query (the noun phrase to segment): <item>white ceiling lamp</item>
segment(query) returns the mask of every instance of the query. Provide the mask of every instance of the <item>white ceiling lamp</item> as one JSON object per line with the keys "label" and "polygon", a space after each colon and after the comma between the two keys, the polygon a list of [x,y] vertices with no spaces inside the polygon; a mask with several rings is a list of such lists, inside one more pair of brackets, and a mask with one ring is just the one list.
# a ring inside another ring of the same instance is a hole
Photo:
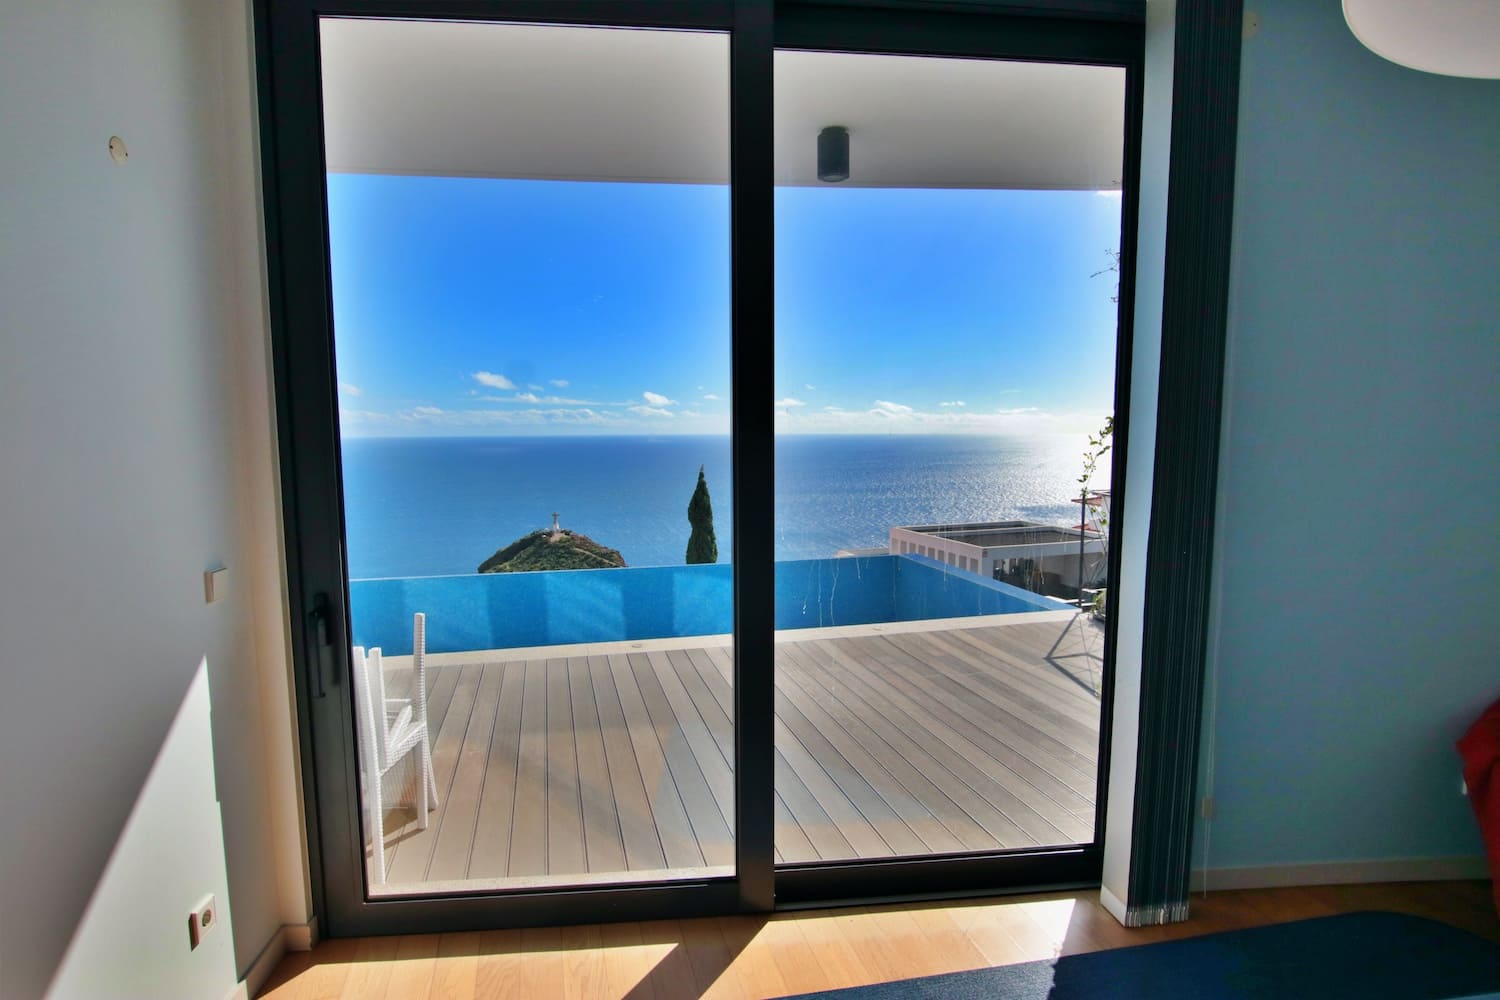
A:
{"label": "white ceiling lamp", "polygon": [[1409,68],[1444,75],[1489,79],[1500,78],[1500,0],[1343,0],[1344,17],[1356,38],[1377,55]]}

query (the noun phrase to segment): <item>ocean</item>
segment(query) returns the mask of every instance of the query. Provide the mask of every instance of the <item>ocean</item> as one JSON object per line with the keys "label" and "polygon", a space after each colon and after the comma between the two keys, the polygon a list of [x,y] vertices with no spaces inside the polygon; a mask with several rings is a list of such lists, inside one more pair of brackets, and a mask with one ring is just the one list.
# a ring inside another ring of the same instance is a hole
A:
{"label": "ocean", "polygon": [[[687,505],[703,465],[712,498],[721,563],[731,561],[730,438],[677,436],[617,437],[351,438],[343,442],[346,527],[350,576],[354,579],[470,574],[493,552],[531,530],[550,526],[555,510],[563,526],[620,551],[628,566],[681,565],[688,537]],[[889,526],[1019,518],[1072,524],[1086,435],[1023,436],[779,436],[776,445],[776,559],[825,559],[841,549],[885,547]],[[1094,486],[1107,487],[1107,469],[1099,470]]]}

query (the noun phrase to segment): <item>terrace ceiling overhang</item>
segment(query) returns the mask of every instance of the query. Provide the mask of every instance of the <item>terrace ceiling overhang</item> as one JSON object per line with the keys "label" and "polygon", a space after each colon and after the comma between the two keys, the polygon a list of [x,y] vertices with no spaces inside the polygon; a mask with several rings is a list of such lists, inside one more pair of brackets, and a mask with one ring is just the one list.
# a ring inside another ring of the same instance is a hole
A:
{"label": "terrace ceiling overhang", "polygon": [[[330,18],[321,29],[327,169],[333,172],[635,182],[728,183],[728,38],[719,34],[631,30],[630,45],[619,45],[619,29]],[[776,57],[776,183],[816,186],[816,140],[822,127],[841,124],[851,131],[851,175],[843,187],[1118,190],[1123,176],[1120,143],[1124,119],[1122,68],[782,51]]]}

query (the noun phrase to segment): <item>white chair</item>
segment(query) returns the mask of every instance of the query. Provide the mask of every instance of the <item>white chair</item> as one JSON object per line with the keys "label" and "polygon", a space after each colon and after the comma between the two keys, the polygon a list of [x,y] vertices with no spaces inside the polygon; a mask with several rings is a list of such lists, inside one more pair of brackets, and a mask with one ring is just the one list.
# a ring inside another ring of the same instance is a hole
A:
{"label": "white chair", "polygon": [[384,812],[387,805],[383,787],[385,775],[410,754],[415,755],[418,798],[414,801],[420,829],[427,828],[429,811],[438,807],[426,711],[425,636],[425,614],[418,612],[414,617],[412,697],[408,699],[388,699],[385,694],[385,679],[381,648],[352,648],[361,763],[364,779],[367,830],[373,842],[374,882],[383,883],[386,878],[384,843]]}

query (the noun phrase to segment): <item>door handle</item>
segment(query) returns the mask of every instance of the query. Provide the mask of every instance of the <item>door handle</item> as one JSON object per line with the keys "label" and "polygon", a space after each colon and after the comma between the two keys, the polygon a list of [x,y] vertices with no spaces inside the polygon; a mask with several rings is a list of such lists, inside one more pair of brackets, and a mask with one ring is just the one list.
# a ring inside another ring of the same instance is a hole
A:
{"label": "door handle", "polygon": [[[312,697],[320,699],[326,697],[324,678],[333,652],[332,620],[327,595],[319,593],[314,600],[314,605],[308,616],[309,631],[314,643],[313,655],[309,659],[309,690]],[[337,674],[335,670],[332,674],[336,684]]]}

